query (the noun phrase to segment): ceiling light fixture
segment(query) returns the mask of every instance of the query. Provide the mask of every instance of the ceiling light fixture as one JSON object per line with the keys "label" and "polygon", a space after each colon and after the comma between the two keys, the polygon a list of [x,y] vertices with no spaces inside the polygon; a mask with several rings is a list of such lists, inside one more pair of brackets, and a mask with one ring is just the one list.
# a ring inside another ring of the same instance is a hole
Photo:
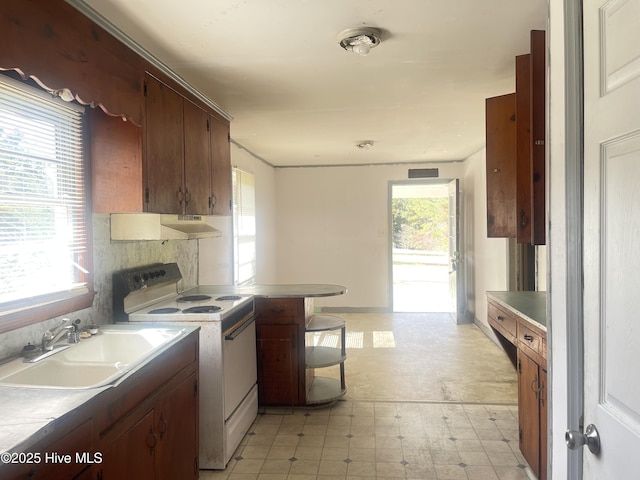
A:
{"label": "ceiling light fixture", "polygon": [[361,150],[367,150],[373,147],[374,142],[370,140],[366,140],[356,144],[356,147]]}
{"label": "ceiling light fixture", "polygon": [[371,48],[374,48],[381,43],[381,32],[379,29],[368,27],[360,27],[346,30],[340,33],[338,37],[340,46],[347,51],[350,51],[361,56],[367,56]]}

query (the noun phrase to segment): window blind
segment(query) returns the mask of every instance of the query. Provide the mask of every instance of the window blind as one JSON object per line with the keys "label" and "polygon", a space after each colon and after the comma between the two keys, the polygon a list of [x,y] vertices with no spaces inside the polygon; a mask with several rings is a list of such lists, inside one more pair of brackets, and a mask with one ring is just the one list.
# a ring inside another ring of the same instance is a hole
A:
{"label": "window blind", "polygon": [[67,294],[76,290],[85,290],[85,264],[87,248],[87,232],[84,182],[85,178],[83,155],[83,112],[82,107],[55,99],[49,94],[4,77],[0,81],[0,281],[3,287],[0,293],[0,304],[63,292]]}
{"label": "window blind", "polygon": [[237,285],[254,283],[256,271],[256,232],[255,209],[255,184],[254,175],[238,168],[233,168],[233,193],[234,199],[233,208],[234,230],[234,280]]}

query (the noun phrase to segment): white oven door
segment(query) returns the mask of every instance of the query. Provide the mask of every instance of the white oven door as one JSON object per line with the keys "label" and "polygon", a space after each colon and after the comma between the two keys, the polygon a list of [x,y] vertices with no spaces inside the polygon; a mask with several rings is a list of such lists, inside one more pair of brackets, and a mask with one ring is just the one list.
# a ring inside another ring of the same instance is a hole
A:
{"label": "white oven door", "polygon": [[223,357],[224,379],[224,417],[226,421],[241,403],[257,382],[256,332],[255,323],[255,318],[251,316],[229,334],[222,333],[224,337]]}

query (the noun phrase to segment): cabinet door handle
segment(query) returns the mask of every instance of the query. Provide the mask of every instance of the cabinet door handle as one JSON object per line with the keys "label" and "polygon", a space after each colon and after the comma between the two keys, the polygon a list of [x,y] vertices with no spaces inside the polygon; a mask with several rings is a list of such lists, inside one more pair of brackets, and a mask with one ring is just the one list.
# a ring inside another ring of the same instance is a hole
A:
{"label": "cabinet door handle", "polygon": [[497,320],[501,321],[501,322],[505,320],[505,318],[503,316],[499,315],[497,316]]}
{"label": "cabinet door handle", "polygon": [[157,437],[154,431],[153,432],[153,427],[150,427],[149,433],[147,437],[147,445],[149,449],[150,454],[152,454],[154,449],[157,444]]}
{"label": "cabinet door handle", "polygon": [[181,205],[184,200],[185,195],[182,191],[182,187],[179,187],[177,194],[177,198],[180,205]]}
{"label": "cabinet door handle", "polygon": [[523,339],[530,343],[533,342],[534,338],[533,336],[526,334],[525,333]]}
{"label": "cabinet door handle", "polygon": [[164,418],[162,414],[161,415],[159,421],[160,421],[159,430],[160,436],[161,441],[168,428],[168,424],[166,420]]}
{"label": "cabinet door handle", "polygon": [[278,314],[286,312],[284,308],[272,308],[269,310],[273,313],[278,313]]}
{"label": "cabinet door handle", "polygon": [[535,389],[534,385],[538,384],[538,379],[536,375],[533,380],[530,387],[531,389],[535,394],[535,397],[537,401],[539,398],[539,394],[541,390],[542,386],[540,385],[536,388]]}
{"label": "cabinet door handle", "polygon": [[187,188],[185,188],[185,192],[184,196],[185,200],[185,205],[187,205],[190,203],[191,199],[191,195]]}

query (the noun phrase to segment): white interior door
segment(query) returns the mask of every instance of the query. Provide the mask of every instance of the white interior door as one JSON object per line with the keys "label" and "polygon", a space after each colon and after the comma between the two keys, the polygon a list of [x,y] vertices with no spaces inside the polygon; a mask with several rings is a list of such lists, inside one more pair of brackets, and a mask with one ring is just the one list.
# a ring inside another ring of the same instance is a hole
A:
{"label": "white interior door", "polygon": [[585,400],[584,425],[595,424],[600,436],[601,448],[599,455],[583,451],[583,479],[625,479],[638,477],[636,457],[640,451],[640,363],[637,358],[640,341],[640,165],[640,0],[583,0],[584,68],[584,264]]}

